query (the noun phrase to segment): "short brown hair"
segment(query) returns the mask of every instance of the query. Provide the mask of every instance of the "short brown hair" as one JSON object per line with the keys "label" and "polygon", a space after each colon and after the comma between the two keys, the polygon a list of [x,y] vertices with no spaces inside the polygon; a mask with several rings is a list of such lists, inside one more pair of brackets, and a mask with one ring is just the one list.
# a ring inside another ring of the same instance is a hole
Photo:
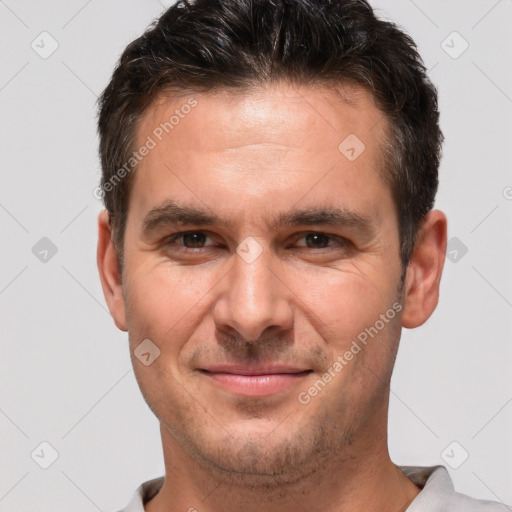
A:
{"label": "short brown hair", "polygon": [[443,137],[440,130],[436,88],[431,84],[413,40],[393,23],[377,19],[366,0],[197,0],[193,2],[182,0],[168,9],[143,35],[128,45],[121,57],[110,82],[99,99],[99,129],[102,172],[101,186],[105,206],[110,215],[114,242],[121,260],[129,197],[133,173],[129,173],[122,179],[115,179],[132,154],[138,122],[156,96],[163,93],[205,92],[223,89],[248,89],[265,83],[281,80],[304,85],[355,83],[371,91],[378,107],[388,119],[390,132],[384,151],[386,172],[384,177],[392,192],[398,215],[402,266],[406,268],[413,250],[417,231],[427,212],[432,209],[438,185],[438,170]]}

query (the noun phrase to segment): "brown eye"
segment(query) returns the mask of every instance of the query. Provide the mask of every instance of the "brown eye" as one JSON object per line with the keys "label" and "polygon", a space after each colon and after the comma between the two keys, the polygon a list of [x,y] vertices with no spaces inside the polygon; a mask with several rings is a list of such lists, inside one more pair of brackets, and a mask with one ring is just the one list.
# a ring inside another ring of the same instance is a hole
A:
{"label": "brown eye", "polygon": [[210,238],[205,233],[198,231],[191,231],[189,232],[177,233],[168,238],[166,245],[173,245],[181,247],[187,249],[200,249],[208,246],[206,242]]}
{"label": "brown eye", "polygon": [[207,237],[204,233],[198,232],[192,232],[188,233],[184,233],[181,238],[183,239],[183,245],[191,248],[195,248],[202,247],[205,242]]}
{"label": "brown eye", "polygon": [[330,237],[328,235],[321,233],[310,233],[304,237],[307,247],[312,248],[324,248],[329,246]]}
{"label": "brown eye", "polygon": [[324,249],[336,245],[343,246],[347,245],[347,241],[344,238],[320,232],[312,232],[304,234],[299,238],[297,238],[295,244],[297,247],[315,249]]}

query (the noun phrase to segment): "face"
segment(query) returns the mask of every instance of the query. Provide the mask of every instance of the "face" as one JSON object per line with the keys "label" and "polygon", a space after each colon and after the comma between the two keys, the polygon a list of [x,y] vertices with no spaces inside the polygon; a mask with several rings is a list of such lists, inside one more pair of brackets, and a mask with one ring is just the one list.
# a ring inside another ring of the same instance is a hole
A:
{"label": "face", "polygon": [[[135,374],[147,402],[161,422],[167,444],[213,470],[295,478],[311,473],[330,455],[351,457],[355,446],[370,446],[386,427],[388,386],[400,335],[402,306],[399,288],[401,272],[397,216],[390,191],[383,181],[383,160],[380,149],[386,124],[368,92],[360,89],[345,90],[351,102],[344,102],[331,90],[292,87],[282,84],[237,95],[221,92],[176,98],[160,98],[144,116],[138,128],[138,146],[154,143],[135,171],[124,242],[123,301],[113,298],[109,304],[119,327],[128,330]],[[145,356],[139,361],[137,348],[146,339]]]}

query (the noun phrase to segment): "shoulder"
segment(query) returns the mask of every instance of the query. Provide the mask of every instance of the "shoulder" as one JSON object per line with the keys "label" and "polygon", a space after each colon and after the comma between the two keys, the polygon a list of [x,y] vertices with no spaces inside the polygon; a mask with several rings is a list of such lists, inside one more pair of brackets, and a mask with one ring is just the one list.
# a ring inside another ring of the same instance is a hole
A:
{"label": "shoulder", "polygon": [[512,508],[498,502],[476,499],[455,491],[453,484],[448,472],[444,466],[423,467],[415,466],[398,466],[401,471],[421,489],[421,491],[408,508],[406,512],[512,512]]}
{"label": "shoulder", "polygon": [[455,492],[450,498],[447,504],[447,511],[462,512],[511,512],[512,509],[504,504],[497,502],[477,499]]}
{"label": "shoulder", "polygon": [[162,476],[142,483],[134,492],[130,501],[127,506],[117,512],[144,512],[144,505],[158,493],[164,482],[164,477]]}

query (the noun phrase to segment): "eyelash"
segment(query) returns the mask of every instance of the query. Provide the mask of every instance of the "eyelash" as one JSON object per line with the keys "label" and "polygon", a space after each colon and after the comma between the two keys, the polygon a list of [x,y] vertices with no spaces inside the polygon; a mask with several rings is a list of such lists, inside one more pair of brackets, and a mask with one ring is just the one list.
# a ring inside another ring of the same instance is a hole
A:
{"label": "eyelash", "polygon": [[[318,251],[323,251],[331,249],[337,242],[339,246],[341,246],[345,248],[352,243],[346,238],[317,231],[309,231],[299,234],[301,235],[294,239],[294,243],[309,235],[319,235],[327,237],[331,240],[334,240],[333,244],[329,245],[326,247],[314,248],[310,248],[306,246],[298,246],[302,249],[308,249]],[[174,244],[176,240],[188,234],[203,234],[210,238],[206,231],[186,231],[173,234],[166,238],[163,242],[164,247],[168,247]],[[213,248],[215,246],[209,246],[193,248],[185,246],[181,244],[176,244],[179,248],[178,251],[195,253]]]}

